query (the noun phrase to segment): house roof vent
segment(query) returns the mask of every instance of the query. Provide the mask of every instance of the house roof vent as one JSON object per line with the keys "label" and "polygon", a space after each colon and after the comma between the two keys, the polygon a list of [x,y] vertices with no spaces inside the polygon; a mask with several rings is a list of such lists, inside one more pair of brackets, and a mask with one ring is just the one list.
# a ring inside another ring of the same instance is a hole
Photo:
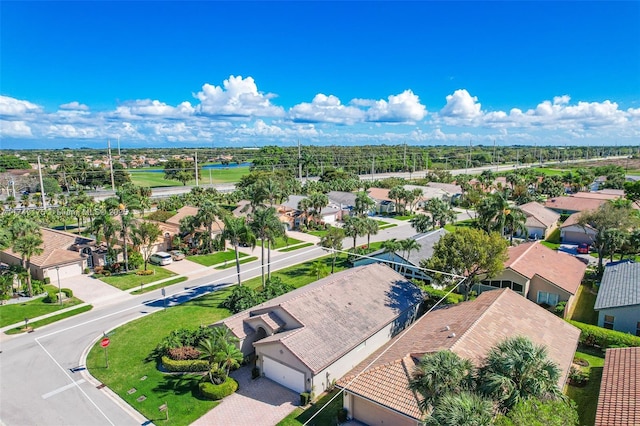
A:
{"label": "house roof vent", "polygon": [[454,333],[452,333],[448,335],[448,338],[452,338],[456,337],[456,334]]}

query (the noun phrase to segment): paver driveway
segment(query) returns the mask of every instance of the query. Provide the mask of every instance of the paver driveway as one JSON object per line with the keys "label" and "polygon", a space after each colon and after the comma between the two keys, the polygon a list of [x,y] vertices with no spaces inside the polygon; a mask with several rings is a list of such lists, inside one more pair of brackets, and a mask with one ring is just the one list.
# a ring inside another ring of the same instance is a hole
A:
{"label": "paver driveway", "polygon": [[299,394],[263,377],[253,380],[251,378],[251,366],[244,366],[230,375],[239,382],[239,388],[237,392],[227,397],[217,406],[192,424],[192,426],[270,426],[276,424],[294,410],[299,402]]}

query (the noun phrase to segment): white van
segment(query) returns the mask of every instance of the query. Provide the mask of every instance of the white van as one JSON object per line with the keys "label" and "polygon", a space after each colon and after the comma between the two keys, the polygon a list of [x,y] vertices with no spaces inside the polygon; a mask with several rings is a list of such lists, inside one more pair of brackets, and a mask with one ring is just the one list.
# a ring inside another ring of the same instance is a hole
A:
{"label": "white van", "polygon": [[164,266],[172,263],[172,257],[169,253],[163,252],[156,252],[150,256],[149,261],[152,264]]}

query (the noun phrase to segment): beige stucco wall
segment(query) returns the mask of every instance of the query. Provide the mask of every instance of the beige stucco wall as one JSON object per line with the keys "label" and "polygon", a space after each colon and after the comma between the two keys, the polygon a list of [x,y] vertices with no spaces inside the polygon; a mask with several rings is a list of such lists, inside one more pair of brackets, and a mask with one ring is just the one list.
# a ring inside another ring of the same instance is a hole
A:
{"label": "beige stucco wall", "polygon": [[537,275],[534,275],[530,282],[529,291],[527,298],[537,304],[537,299],[538,291],[541,291],[560,295],[559,296],[559,301],[567,301],[567,304],[569,304],[569,300],[572,295],[566,291],[550,283]]}
{"label": "beige stucco wall", "polygon": [[[526,296],[528,289],[529,284],[529,280],[521,275],[510,269],[506,269],[496,277],[489,279],[492,280],[507,280],[523,285],[523,293],[518,293]],[[479,284],[473,287],[480,295],[483,291],[496,290],[497,288]]]}
{"label": "beige stucco wall", "polygon": [[371,426],[378,425],[401,426],[415,426],[421,424],[417,421],[375,403],[352,394],[346,391],[344,395],[343,407],[347,409],[348,416],[360,422]]}
{"label": "beige stucco wall", "polygon": [[283,364],[301,372],[305,372],[305,381],[313,376],[309,368],[302,363],[296,356],[279,342],[270,342],[272,343],[262,344],[256,347],[257,365],[263,372],[263,367],[262,360],[263,356],[267,356]]}

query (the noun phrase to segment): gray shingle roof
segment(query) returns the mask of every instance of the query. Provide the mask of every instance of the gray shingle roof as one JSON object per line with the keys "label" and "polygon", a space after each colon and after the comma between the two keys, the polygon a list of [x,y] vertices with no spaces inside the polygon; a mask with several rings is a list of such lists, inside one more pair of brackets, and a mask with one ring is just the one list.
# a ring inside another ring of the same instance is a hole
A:
{"label": "gray shingle roof", "polygon": [[351,192],[335,191],[330,191],[327,195],[330,201],[331,202],[345,207],[350,206],[355,206],[356,194]]}
{"label": "gray shingle roof", "polygon": [[594,308],[595,310],[618,307],[640,305],[640,263],[628,262],[620,262],[606,265]]}
{"label": "gray shingle roof", "polygon": [[[431,258],[434,250],[434,245],[448,232],[443,228],[426,233],[417,234],[409,238],[416,240],[420,245],[420,249],[416,251],[411,252],[406,260],[411,264],[415,266],[419,266],[421,260]],[[371,257],[375,257],[385,253],[384,248],[367,255]],[[402,251],[395,253],[397,257],[401,257]],[[394,259],[397,261],[402,261],[399,259]]]}

